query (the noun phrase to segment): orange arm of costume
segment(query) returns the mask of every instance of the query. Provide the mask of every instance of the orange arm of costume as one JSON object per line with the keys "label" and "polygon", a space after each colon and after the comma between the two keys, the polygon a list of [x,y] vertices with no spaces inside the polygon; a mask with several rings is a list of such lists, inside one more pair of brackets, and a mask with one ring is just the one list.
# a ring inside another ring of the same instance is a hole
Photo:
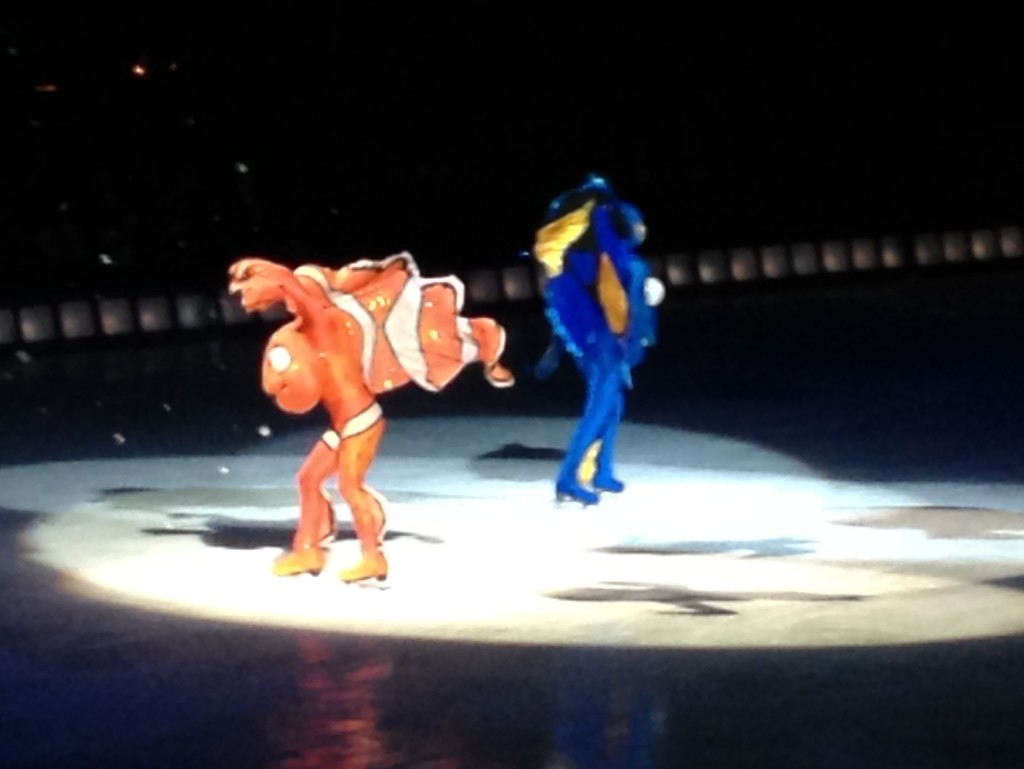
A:
{"label": "orange arm of costume", "polygon": [[331,305],[325,294],[306,290],[291,269],[283,265],[260,258],[248,257],[235,262],[229,269],[229,292],[240,293],[243,307],[248,311],[262,311],[279,302],[284,302],[289,311],[313,327],[319,326],[321,313]]}

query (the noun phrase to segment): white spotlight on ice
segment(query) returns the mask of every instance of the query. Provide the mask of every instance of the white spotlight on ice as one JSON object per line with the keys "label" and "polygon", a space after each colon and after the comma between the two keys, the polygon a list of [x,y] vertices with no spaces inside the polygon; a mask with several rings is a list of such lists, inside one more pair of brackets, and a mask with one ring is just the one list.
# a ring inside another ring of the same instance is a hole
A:
{"label": "white spotlight on ice", "polygon": [[[494,455],[506,436],[540,448],[571,432],[572,418],[476,417],[393,419],[388,451],[375,470],[376,484],[389,500],[389,578],[383,585],[344,586],[336,575],[359,551],[352,536],[338,537],[322,575],[290,579],[273,577],[269,565],[289,541],[296,522],[294,447],[318,440],[320,429],[264,440],[249,450],[226,455],[101,458],[0,468],[0,508],[37,510],[34,522],[12,540],[15,556],[50,569],[52,588],[151,612],[221,622],[393,639],[583,647],[799,650],[940,643],[1021,635],[1024,619],[1013,577],[1022,571],[1021,484],[869,483],[830,478],[818,468],[760,445],[726,437],[625,422],[619,435],[620,468],[629,485],[624,495],[608,495],[595,507],[564,505],[552,499],[552,461]],[[134,435],[110,430],[115,446],[131,447]],[[435,442],[440,433],[449,439],[440,453]],[[338,533],[351,533],[345,514]]]}

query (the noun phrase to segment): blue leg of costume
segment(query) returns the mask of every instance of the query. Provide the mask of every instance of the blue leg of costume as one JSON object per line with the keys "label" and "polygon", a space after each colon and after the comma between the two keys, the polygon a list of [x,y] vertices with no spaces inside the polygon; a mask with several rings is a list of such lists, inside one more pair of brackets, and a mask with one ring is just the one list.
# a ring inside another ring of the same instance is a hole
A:
{"label": "blue leg of costume", "polygon": [[[611,491],[618,482],[611,477],[611,456],[617,425],[623,409],[623,395],[621,378],[617,367],[592,364],[587,373],[587,395],[583,414],[572,436],[556,482],[556,494],[559,499],[571,498],[587,504],[597,504],[598,494],[582,486],[580,474],[586,455],[597,440],[602,440],[601,452],[605,452],[606,471],[601,477]],[[597,462],[600,473],[601,463],[600,457]],[[611,442],[606,445],[605,441],[610,438]]]}
{"label": "blue leg of costume", "polygon": [[616,400],[606,421],[600,436],[601,446],[597,456],[596,469],[593,485],[598,490],[618,493],[624,490],[624,483],[614,476],[614,450],[618,429],[623,415],[625,396],[621,380],[616,393]]}

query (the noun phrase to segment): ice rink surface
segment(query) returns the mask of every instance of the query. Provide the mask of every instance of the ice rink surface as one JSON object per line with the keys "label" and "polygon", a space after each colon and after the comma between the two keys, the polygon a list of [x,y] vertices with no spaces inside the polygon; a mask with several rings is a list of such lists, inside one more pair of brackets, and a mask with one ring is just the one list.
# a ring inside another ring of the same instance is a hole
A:
{"label": "ice rink surface", "polygon": [[[644,425],[628,425],[621,436],[620,471],[629,488],[593,507],[554,500],[551,480],[558,461],[532,458],[558,452],[573,427],[572,419],[445,417],[395,420],[370,483],[388,499],[390,578],[372,590],[338,582],[339,564],[359,553],[336,494],[341,538],[333,546],[327,570],[318,577],[274,578],[268,565],[289,539],[297,515],[293,477],[303,452],[319,435],[305,431],[259,445],[259,451],[230,455],[52,463],[0,471],[0,506],[46,513],[22,539],[36,562],[54,569],[78,592],[151,610],[277,626],[451,640],[634,647],[802,647],[905,643],[983,637],[1024,631],[1024,607],[1012,579],[1024,569],[1024,486],[926,483],[859,483],[830,480],[790,458],[738,441]],[[55,477],[61,479],[56,500],[47,494]]]}
{"label": "ice rink surface", "polygon": [[323,427],[320,414],[300,419],[277,414],[257,390],[260,333],[217,340],[163,342],[150,348],[7,354],[0,372],[5,430],[0,477],[3,587],[0,720],[11,766],[584,766],[586,755],[606,754],[606,766],[1020,766],[1024,750],[1018,718],[1024,704],[1024,487],[1020,286],[1005,278],[966,277],[819,292],[705,297],[667,304],[661,344],[639,373],[621,438],[619,474],[628,487],[591,508],[554,501],[553,478],[579,404],[578,380],[568,362],[550,383],[530,381],[527,366],[545,341],[535,317],[509,317],[511,361],[521,378],[512,392],[493,392],[470,370],[445,394],[398,393],[384,405],[390,425],[369,482],[388,499],[390,578],[373,586],[345,586],[336,575],[358,552],[343,504],[328,567],[319,577],[274,578],[268,569],[296,524],[294,473]]}

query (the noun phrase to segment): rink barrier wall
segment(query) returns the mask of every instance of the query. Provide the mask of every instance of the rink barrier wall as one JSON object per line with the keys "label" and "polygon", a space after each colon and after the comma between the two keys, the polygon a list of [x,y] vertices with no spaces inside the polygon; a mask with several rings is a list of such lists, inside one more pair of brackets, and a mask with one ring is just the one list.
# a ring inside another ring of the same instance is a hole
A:
{"label": "rink barrier wall", "polygon": [[[928,233],[906,236],[865,237],[669,253],[647,257],[651,270],[665,285],[667,297],[714,287],[792,285],[803,281],[816,283],[861,274],[899,273],[919,269],[949,269],[1018,260],[1024,265],[1024,239],[1020,225],[970,230]],[[235,297],[225,291],[213,296],[199,292],[171,294],[101,295],[0,306],[0,349],[19,349],[57,344],[63,346],[91,340],[131,338],[140,335],[187,333],[278,322],[286,316],[281,307],[256,315],[245,314]],[[471,270],[460,276],[466,286],[468,307],[524,303],[540,300],[544,277],[533,263],[527,261],[502,267]]]}

